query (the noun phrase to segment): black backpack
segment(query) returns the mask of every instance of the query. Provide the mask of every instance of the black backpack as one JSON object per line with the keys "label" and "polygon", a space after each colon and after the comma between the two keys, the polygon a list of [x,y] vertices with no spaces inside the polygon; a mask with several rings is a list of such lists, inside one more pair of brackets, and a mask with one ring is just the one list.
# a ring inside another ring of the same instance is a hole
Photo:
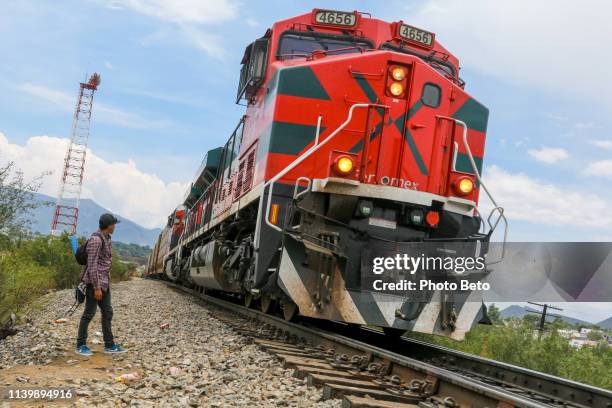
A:
{"label": "black backpack", "polygon": [[83,265],[83,266],[87,265],[88,258],[87,251],[87,244],[89,240],[87,240],[87,241],[78,247],[75,253],[75,258],[78,264]]}

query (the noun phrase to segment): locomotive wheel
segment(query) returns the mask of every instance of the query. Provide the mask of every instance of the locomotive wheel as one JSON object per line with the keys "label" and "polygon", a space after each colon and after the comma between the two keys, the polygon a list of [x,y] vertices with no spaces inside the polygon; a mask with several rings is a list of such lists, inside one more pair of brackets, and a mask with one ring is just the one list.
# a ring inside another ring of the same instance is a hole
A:
{"label": "locomotive wheel", "polygon": [[254,298],[252,294],[250,293],[248,293],[244,295],[244,306],[248,308],[250,308],[253,306],[254,302]]}
{"label": "locomotive wheel", "polygon": [[260,303],[261,311],[266,314],[270,312],[272,308],[271,305],[272,307],[273,300],[271,296],[266,294],[261,295]]}
{"label": "locomotive wheel", "polygon": [[289,299],[283,299],[282,303],[281,303],[283,311],[283,316],[286,321],[290,321],[294,320],[295,316],[297,315],[298,309],[297,305],[294,302]]}

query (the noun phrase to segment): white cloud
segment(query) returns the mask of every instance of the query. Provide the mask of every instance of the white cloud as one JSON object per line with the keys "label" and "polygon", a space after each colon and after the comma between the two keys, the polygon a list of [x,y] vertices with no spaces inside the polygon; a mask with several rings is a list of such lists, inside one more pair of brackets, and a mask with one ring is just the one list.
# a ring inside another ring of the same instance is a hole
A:
{"label": "white cloud", "polygon": [[186,41],[194,47],[203,51],[212,57],[220,59],[223,59],[227,57],[227,52],[223,45],[223,41],[221,37],[217,35],[205,32],[192,25],[180,25],[180,34],[184,37]]}
{"label": "white cloud", "polygon": [[166,41],[170,36],[174,42],[177,36],[182,38],[184,42],[206,53],[213,58],[223,59],[227,56],[227,52],[223,45],[223,37],[201,30],[201,26],[219,23],[234,19],[238,14],[238,3],[231,0],[107,0],[106,5],[113,9],[129,9],[135,12],[169,22],[175,26],[176,30],[163,29],[147,36],[142,43],[149,44],[155,42]]}
{"label": "white cloud", "polygon": [[568,153],[565,149],[561,148],[544,147],[544,146],[539,149],[532,149],[528,150],[529,155],[533,157],[538,161],[550,164],[563,160],[569,157]]}
{"label": "white cloud", "polygon": [[603,177],[612,178],[612,160],[604,160],[600,161],[597,161],[590,164],[585,168],[584,173],[585,175],[589,175]]}
{"label": "white cloud", "polygon": [[126,94],[153,99],[169,103],[176,104],[184,105],[202,108],[207,106],[202,99],[189,98],[166,93],[146,90],[140,89],[129,88],[123,90]]}
{"label": "white cloud", "polygon": [[[505,209],[505,213],[509,219],[511,228],[512,220],[520,220],[542,225],[568,226],[588,228],[593,227],[608,230],[612,225],[612,202],[601,196],[585,191],[581,191],[543,182],[532,178],[523,173],[513,174],[506,171],[497,166],[486,167],[484,181],[495,199]],[[483,216],[488,216],[488,210],[492,207],[483,190],[480,195]]]}
{"label": "white cloud", "polygon": [[203,30],[196,25],[180,23],[162,27],[150,34],[140,38],[141,45],[146,46],[158,46],[162,44],[169,46],[174,47],[178,44],[183,44],[201,51],[216,59],[223,60],[227,57],[228,53],[224,45],[224,38],[215,34],[212,34]]}
{"label": "white cloud", "polygon": [[[156,174],[146,173],[139,169],[134,161],[121,162],[117,161],[109,162],[88,149],[82,197],[93,199],[99,204],[146,227],[159,227],[177,204],[178,197],[182,197],[189,183],[177,182],[164,183]],[[24,145],[10,143],[5,135],[0,133],[0,154],[2,162],[14,161],[29,179],[46,171],[55,170],[55,174],[45,177],[41,192],[55,197],[59,188],[58,169],[62,164],[68,143],[68,139],[45,136],[30,137]]]}
{"label": "white cloud", "polygon": [[549,119],[556,122],[567,122],[568,118],[565,116],[553,113],[550,113],[545,116]]}
{"label": "white cloud", "polygon": [[230,0],[107,0],[107,6],[114,9],[120,9],[127,8],[141,14],[176,23],[195,23],[202,24],[219,23],[232,19],[237,16],[238,8],[238,4]]}
{"label": "white cloud", "polygon": [[601,128],[601,126],[594,122],[578,122],[574,124],[574,128],[579,129],[597,129]]}
{"label": "white cloud", "polygon": [[76,102],[75,96],[71,96],[63,92],[59,91],[43,86],[36,85],[29,83],[25,83],[15,87],[20,91],[42,99],[66,110],[67,107],[73,108]]}
{"label": "white cloud", "polygon": [[612,38],[612,26],[609,22],[609,17],[612,13],[612,3],[606,0],[591,0],[586,8],[584,3],[571,0],[519,0],[502,2],[485,0],[462,1],[448,0],[430,0],[417,6],[407,7],[408,12],[401,16],[405,22],[436,32],[438,40],[457,56],[464,65],[498,78],[563,94],[569,98],[580,96],[594,102],[607,104],[608,108],[612,108],[612,81],[607,81],[609,67],[612,63],[612,54],[603,52],[607,44],[607,39]]}
{"label": "white cloud", "polygon": [[[92,115],[96,121],[112,124],[127,128],[140,129],[161,129],[173,127],[174,125],[172,121],[163,119],[152,119],[141,116],[135,113],[125,111],[119,108],[94,101],[93,111]],[[45,101],[64,111],[68,111],[72,112],[76,103],[76,94],[70,95],[64,92],[52,89],[42,85],[37,85],[29,83],[25,83],[17,86],[17,90]]]}
{"label": "white cloud", "polygon": [[603,149],[612,150],[612,140],[591,140],[590,143],[595,146]]}
{"label": "white cloud", "polygon": [[114,68],[112,64],[108,61],[106,61],[105,60],[104,65],[107,69],[112,70]]}

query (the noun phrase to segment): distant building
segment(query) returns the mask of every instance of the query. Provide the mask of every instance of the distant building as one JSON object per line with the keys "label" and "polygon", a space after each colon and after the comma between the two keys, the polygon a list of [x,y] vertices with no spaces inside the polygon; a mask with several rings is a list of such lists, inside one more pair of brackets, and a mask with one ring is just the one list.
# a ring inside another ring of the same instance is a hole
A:
{"label": "distant building", "polygon": [[579,349],[583,347],[597,347],[598,343],[598,342],[593,340],[589,340],[577,339],[575,338],[570,340],[570,344],[571,346]]}
{"label": "distant building", "polygon": [[556,332],[562,337],[569,339],[576,335],[578,335],[578,333],[576,330],[572,329],[560,329]]}

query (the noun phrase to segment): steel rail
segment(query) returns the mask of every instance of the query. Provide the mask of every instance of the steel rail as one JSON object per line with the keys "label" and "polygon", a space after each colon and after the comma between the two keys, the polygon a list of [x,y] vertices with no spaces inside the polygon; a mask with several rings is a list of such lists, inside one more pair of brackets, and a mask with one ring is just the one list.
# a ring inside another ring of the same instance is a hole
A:
{"label": "steel rail", "polygon": [[[402,336],[397,342],[396,347],[401,347],[403,354],[424,361],[435,361],[452,371],[465,373],[466,375],[479,377],[506,387],[515,387],[556,400],[582,407],[597,407],[608,408],[612,407],[612,392],[607,390],[518,366],[451,349],[441,346]],[[383,333],[367,328],[362,328],[367,342],[379,343],[387,340]]]}
{"label": "steel rail", "polygon": [[[380,332],[365,328],[356,333],[352,332],[350,337],[338,333],[344,324],[336,323],[338,330],[331,331],[318,327],[288,322],[279,317],[248,308],[230,301],[211,296],[175,283],[164,281],[167,285],[200,298],[206,302],[265,324],[268,324],[299,338],[318,345],[324,345],[344,353],[362,353],[428,375],[433,375],[439,380],[516,407],[533,408],[551,407],[612,408],[612,392],[595,387],[527,369],[403,337],[397,341],[395,347],[389,347],[389,338]],[[551,400],[543,402],[543,398]]]}

